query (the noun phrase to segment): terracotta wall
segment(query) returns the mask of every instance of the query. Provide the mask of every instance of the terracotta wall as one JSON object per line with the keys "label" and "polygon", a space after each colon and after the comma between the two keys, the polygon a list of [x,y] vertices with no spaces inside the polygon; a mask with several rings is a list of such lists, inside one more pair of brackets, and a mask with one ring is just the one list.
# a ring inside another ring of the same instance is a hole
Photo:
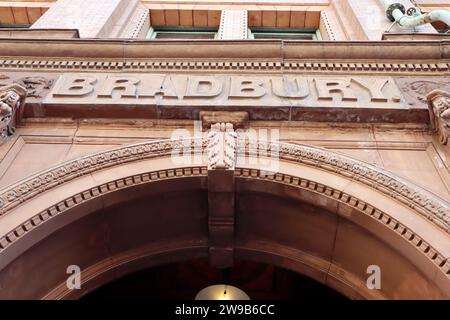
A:
{"label": "terracotta wall", "polygon": [[[446,199],[450,198],[450,175],[448,170],[450,153],[439,144],[436,137],[428,132],[426,126],[405,124],[403,128],[386,125],[340,125],[321,123],[299,123],[291,122],[273,123],[253,122],[252,127],[256,129],[265,128],[280,130],[280,140],[287,142],[308,144],[327,148],[366,162],[404,177]],[[190,121],[175,122],[171,121],[153,121],[125,120],[120,124],[105,120],[65,121],[61,120],[49,123],[44,120],[26,120],[20,127],[17,136],[6,144],[0,147],[0,185],[2,187],[20,180],[39,171],[68,160],[123,144],[132,143],[153,139],[170,138],[175,129],[184,128],[192,130],[193,126]]]}
{"label": "terracotta wall", "polygon": [[[70,1],[61,0],[56,4],[51,1],[0,1],[0,23],[7,24],[33,24],[32,28],[68,28],[79,28],[82,37],[129,37],[131,32],[117,32],[117,25],[122,23],[130,17],[142,17],[141,8],[146,8],[150,15],[150,22],[152,26],[219,26],[222,10],[245,10],[248,14],[248,27],[320,28],[323,38],[328,40],[381,40],[385,31],[405,33],[411,31],[395,26],[391,28],[391,23],[385,16],[385,9],[379,0],[367,0],[363,1],[351,0],[279,1],[228,1],[214,2],[206,0],[202,1],[167,1],[163,0],[153,1],[144,0],[136,9],[131,8],[115,10],[119,2],[107,1],[102,9],[97,4],[93,6],[80,3],[83,8],[82,16],[70,7],[82,0]],[[415,1],[424,13],[434,9],[445,9],[450,7],[447,1]],[[437,33],[431,25],[425,25],[414,29],[419,33]],[[407,8],[415,6],[410,0],[400,0]],[[82,22],[82,17],[89,18],[90,22]],[[144,37],[146,32],[142,32],[141,37]],[[148,30],[148,24],[143,28]],[[129,28],[135,29],[136,25]],[[49,8],[49,12],[44,14]],[[105,12],[109,17],[105,17]]]}

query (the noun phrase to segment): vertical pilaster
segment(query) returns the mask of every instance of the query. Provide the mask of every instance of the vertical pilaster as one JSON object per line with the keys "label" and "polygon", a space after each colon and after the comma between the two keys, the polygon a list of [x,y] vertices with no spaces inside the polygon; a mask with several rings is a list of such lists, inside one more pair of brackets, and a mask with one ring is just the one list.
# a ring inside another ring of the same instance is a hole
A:
{"label": "vertical pilaster", "polygon": [[221,19],[219,31],[219,39],[224,40],[234,40],[247,39],[248,34],[247,10],[223,10],[221,15]]}
{"label": "vertical pilaster", "polygon": [[142,4],[138,4],[136,8],[133,13],[132,18],[125,22],[126,27],[124,29],[120,34],[120,38],[144,39],[146,36],[150,27],[150,13],[148,8]]}

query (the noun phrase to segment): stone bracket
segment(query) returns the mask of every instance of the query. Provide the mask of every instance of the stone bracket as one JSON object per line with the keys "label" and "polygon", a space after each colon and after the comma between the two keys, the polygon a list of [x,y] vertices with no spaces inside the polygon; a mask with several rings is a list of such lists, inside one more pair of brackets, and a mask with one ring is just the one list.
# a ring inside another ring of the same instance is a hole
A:
{"label": "stone bracket", "polygon": [[202,123],[202,130],[206,131],[211,129],[212,125],[219,123],[229,123],[233,125],[233,129],[247,129],[249,126],[249,116],[248,112],[244,111],[231,112],[229,111],[200,111],[199,118]]}
{"label": "stone bracket", "polygon": [[20,120],[24,105],[27,94],[27,90],[20,85],[16,84],[0,87],[0,144],[4,143],[9,136],[13,135],[15,131],[15,127],[16,123]]}
{"label": "stone bracket", "polygon": [[450,93],[446,91],[440,90],[434,90],[427,96],[427,100],[429,105],[430,117],[431,128],[436,131],[439,135],[440,141],[443,145],[449,145],[450,133]]}

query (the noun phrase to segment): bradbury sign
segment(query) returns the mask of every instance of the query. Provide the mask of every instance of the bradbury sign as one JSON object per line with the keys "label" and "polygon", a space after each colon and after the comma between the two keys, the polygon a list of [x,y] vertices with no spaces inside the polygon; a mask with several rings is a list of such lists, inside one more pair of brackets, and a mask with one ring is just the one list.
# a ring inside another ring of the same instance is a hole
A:
{"label": "bradbury sign", "polygon": [[408,108],[402,100],[398,89],[392,78],[359,76],[333,77],[294,75],[252,75],[248,76],[236,75],[201,75],[136,73],[132,74],[79,73],[75,74],[62,74],[44,102],[48,104],[56,103],[97,104],[165,105],[232,106],[323,106],[351,108],[359,107],[380,108]]}

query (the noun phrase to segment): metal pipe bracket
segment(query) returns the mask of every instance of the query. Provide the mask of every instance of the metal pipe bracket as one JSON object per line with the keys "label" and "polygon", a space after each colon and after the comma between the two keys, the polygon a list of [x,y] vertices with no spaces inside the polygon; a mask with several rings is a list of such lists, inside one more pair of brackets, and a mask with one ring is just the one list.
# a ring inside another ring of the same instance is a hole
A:
{"label": "metal pipe bracket", "polygon": [[390,5],[389,6],[386,10],[386,15],[387,17],[390,21],[395,22],[396,20],[394,16],[393,17],[393,12],[398,9],[399,10],[404,14],[406,13],[406,9],[404,5],[400,3],[394,3]]}

